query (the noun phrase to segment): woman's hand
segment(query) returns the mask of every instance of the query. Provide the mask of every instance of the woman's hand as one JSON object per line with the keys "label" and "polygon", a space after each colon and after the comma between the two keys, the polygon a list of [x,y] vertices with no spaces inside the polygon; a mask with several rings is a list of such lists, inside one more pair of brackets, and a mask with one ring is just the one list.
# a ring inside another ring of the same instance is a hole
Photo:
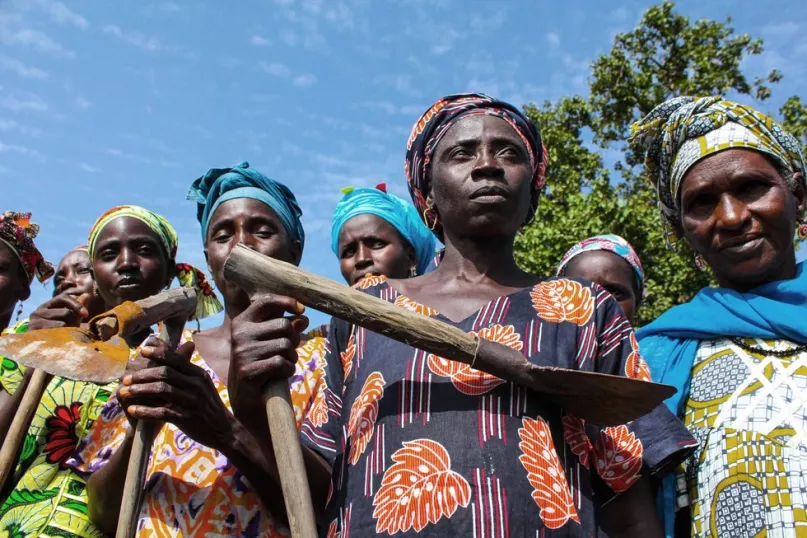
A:
{"label": "woman's hand", "polygon": [[78,327],[89,315],[86,305],[92,300],[91,294],[83,294],[77,298],[67,294],[60,294],[39,306],[31,315],[29,323],[29,330],[34,330],[46,328],[71,327]]}
{"label": "woman's hand", "polygon": [[[228,387],[230,392],[231,404],[236,416],[244,417],[245,424],[265,415],[261,393],[264,386],[270,381],[280,379],[286,380],[294,374],[300,335],[308,327],[308,318],[301,315],[305,308],[293,298],[269,294],[255,298],[247,309],[233,319],[231,327],[231,356]],[[286,313],[293,314],[286,317]]]}
{"label": "woman's hand", "polygon": [[154,338],[141,348],[140,356],[148,362],[141,360],[132,361],[131,366],[139,370],[125,374],[117,393],[120,404],[130,419],[172,423],[195,441],[221,452],[232,440],[233,416],[225,405],[206,371],[190,362],[194,349],[193,342],[187,342],[174,351],[162,340]]}

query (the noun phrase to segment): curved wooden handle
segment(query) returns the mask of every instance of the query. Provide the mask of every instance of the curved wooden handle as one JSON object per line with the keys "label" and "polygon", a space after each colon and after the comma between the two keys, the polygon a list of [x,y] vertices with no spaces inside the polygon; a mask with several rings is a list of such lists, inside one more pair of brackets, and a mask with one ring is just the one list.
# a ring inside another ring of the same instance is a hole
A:
{"label": "curved wooden handle", "polygon": [[140,509],[142,502],[143,487],[154,433],[154,424],[142,421],[138,421],[136,425],[135,434],[128,463],[121,508],[119,515],[116,538],[136,538]]}
{"label": "curved wooden handle", "polygon": [[43,395],[52,376],[41,370],[34,370],[8,432],[0,450],[0,491],[4,487],[7,480],[12,473],[20,449]]}
{"label": "curved wooden handle", "polygon": [[313,507],[302,451],[299,440],[288,384],[285,380],[268,383],[264,391],[268,423],[272,439],[273,448],[280,477],[283,495],[291,532],[292,538],[317,538],[317,532]]}

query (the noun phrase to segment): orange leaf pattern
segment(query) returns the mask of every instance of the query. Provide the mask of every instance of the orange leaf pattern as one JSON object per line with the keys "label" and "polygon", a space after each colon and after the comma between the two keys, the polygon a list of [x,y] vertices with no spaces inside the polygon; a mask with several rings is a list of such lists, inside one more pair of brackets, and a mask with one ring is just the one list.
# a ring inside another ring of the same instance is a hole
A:
{"label": "orange leaf pattern", "polygon": [[347,379],[351,371],[352,371],[353,361],[355,357],[356,350],[355,337],[353,333],[352,333],[345,349],[340,355],[343,371],[344,379]]}
{"label": "orange leaf pattern", "polygon": [[395,305],[397,306],[425,316],[430,317],[438,314],[438,311],[428,306],[419,303],[400,294],[395,301]]}
{"label": "orange leaf pattern", "polygon": [[651,376],[649,368],[646,362],[640,353],[638,343],[633,332],[630,332],[630,343],[632,351],[625,363],[625,375],[630,378],[637,379],[644,381],[651,381]]}
{"label": "orange leaf pattern", "polygon": [[[449,377],[456,388],[464,394],[473,395],[481,395],[506,382],[497,377],[473,368],[466,364],[448,360],[434,355],[429,355],[428,364],[431,371],[440,376]],[[508,346],[519,351],[524,347],[520,336],[512,325],[494,325],[469,334],[497,342]]]}
{"label": "orange leaf pattern", "polygon": [[364,290],[383,283],[387,281],[387,277],[383,275],[376,275],[368,274],[363,277],[360,281],[353,285],[354,288]]}
{"label": "orange leaf pattern", "polygon": [[348,422],[347,434],[351,442],[349,461],[352,465],[356,464],[363,453],[372,436],[378,412],[378,403],[383,395],[385,382],[383,376],[378,372],[373,372],[367,378],[359,396],[353,403]]}
{"label": "orange leaf pattern", "polygon": [[550,529],[558,529],[570,521],[580,522],[564,472],[555,449],[549,426],[542,418],[533,419],[524,416],[522,428],[517,431],[521,440],[519,446],[523,454],[518,458],[527,472],[527,478],[533,489],[532,497],[540,509],[540,516],[545,526]]}
{"label": "orange leaf pattern", "polygon": [[[312,403],[307,416],[312,425],[318,428],[323,426],[328,421],[328,413],[325,387],[323,386],[315,392]],[[300,425],[298,422],[298,430]]]}
{"label": "orange leaf pattern", "polygon": [[590,454],[593,449],[593,446],[586,432],[584,421],[572,415],[568,414],[563,417],[564,434],[564,438],[572,453],[576,455],[583,466],[588,469],[590,464],[588,462]]}
{"label": "orange leaf pattern", "polygon": [[622,425],[617,427],[609,427],[602,430],[594,448],[594,453],[597,471],[601,478],[614,492],[619,493],[626,491],[639,479],[642,466],[643,450],[642,444],[626,426]]}
{"label": "orange leaf pattern", "polygon": [[391,458],[395,463],[386,470],[380,487],[373,500],[374,511],[372,516],[377,519],[376,532],[393,534],[413,530],[418,533],[429,523],[434,524],[444,517],[449,518],[454,514],[458,507],[466,507],[470,501],[471,491],[469,483],[459,474],[451,470],[450,456],[442,445],[429,439],[420,439],[403,443],[403,447],[395,452]]}
{"label": "orange leaf pattern", "polygon": [[537,284],[531,292],[533,307],[540,317],[548,322],[557,323],[565,321],[581,326],[585,325],[591,319],[595,302],[590,288],[584,286],[578,282],[565,279],[556,279]]}

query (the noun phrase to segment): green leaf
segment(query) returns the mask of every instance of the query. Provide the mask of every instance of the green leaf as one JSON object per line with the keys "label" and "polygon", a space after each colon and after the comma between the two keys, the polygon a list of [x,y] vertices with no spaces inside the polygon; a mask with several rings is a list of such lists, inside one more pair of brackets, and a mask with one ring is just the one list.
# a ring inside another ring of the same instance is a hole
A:
{"label": "green leaf", "polygon": [[49,490],[29,490],[25,489],[12,491],[5,501],[0,509],[0,518],[13,508],[27,504],[32,504],[55,497],[58,494],[59,488],[54,488]]}
{"label": "green leaf", "polygon": [[22,468],[26,468],[36,456],[38,445],[35,436],[27,433],[24,439],[22,448],[19,459],[20,465]]}

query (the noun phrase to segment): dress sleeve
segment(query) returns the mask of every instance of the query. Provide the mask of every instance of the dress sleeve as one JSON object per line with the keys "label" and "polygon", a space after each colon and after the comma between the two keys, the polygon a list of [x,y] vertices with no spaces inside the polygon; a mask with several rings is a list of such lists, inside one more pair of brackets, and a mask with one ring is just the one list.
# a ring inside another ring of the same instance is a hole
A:
{"label": "dress sleeve", "polygon": [[[674,470],[693,451],[697,443],[682,422],[670,412],[663,403],[652,411],[624,425],[602,428],[586,424],[586,429],[591,440],[589,456],[600,480],[608,489],[599,493],[607,498],[626,491],[645,473],[658,480]],[[596,298],[595,322],[597,326],[597,353],[593,369],[599,373],[623,376],[646,381],[651,381],[649,368],[640,353],[633,329],[616,301],[603,289],[595,285],[593,291]]]}
{"label": "dress sleeve", "polygon": [[332,466],[337,454],[337,447],[340,437],[342,414],[342,397],[345,374],[349,373],[355,351],[352,333],[352,326],[340,320],[333,319],[330,324],[324,357],[322,374],[318,379],[318,383],[314,390],[313,400],[300,428],[301,442],[322,456]]}
{"label": "dress sleeve", "polygon": [[97,419],[90,429],[89,433],[82,439],[72,457],[67,461],[67,465],[83,476],[89,475],[99,470],[106,465],[113,454],[123,443],[126,433],[130,426],[125,414],[114,392],[102,409]]}
{"label": "dress sleeve", "polygon": [[[26,370],[25,366],[18,364],[17,362],[5,357],[0,357],[0,387],[11,395],[15,394],[23,380]],[[21,333],[28,331],[28,319],[2,331],[2,335]]]}

